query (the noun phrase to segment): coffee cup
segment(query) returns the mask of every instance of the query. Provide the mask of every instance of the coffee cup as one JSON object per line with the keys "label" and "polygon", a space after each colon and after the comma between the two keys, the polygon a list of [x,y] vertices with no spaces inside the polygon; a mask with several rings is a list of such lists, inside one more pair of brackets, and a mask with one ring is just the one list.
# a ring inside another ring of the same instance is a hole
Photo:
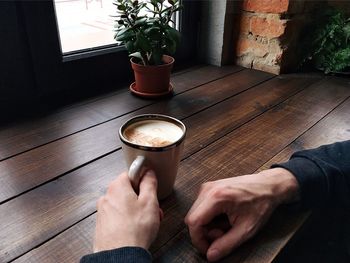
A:
{"label": "coffee cup", "polygon": [[119,136],[122,143],[122,148],[126,162],[129,168],[128,175],[132,185],[137,193],[140,180],[145,170],[150,169],[154,170],[158,181],[158,199],[163,199],[170,195],[173,189],[184,145],[184,141],[186,133],[186,127],[181,121],[169,116],[157,114],[145,114],[133,117],[124,123],[119,130]]}

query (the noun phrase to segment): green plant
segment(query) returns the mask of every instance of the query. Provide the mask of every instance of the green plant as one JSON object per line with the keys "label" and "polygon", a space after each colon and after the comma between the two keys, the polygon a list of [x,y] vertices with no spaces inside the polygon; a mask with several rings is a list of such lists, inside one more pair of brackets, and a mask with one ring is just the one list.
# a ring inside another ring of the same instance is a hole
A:
{"label": "green plant", "polygon": [[145,65],[158,65],[162,64],[162,58],[164,54],[174,54],[180,41],[180,33],[169,25],[172,21],[173,14],[183,8],[180,4],[178,0],[148,0],[144,1],[130,0],[114,0],[113,4],[117,6],[118,13],[115,27],[116,29],[115,40],[120,42],[125,45],[130,55],[129,56],[137,58]]}
{"label": "green plant", "polygon": [[341,12],[333,8],[328,8],[319,11],[313,19],[313,23],[307,28],[307,32],[304,33],[305,37],[301,44],[304,49],[304,52],[302,64],[310,62],[317,68],[322,70],[326,73],[343,71],[350,67],[350,18],[348,18]]}

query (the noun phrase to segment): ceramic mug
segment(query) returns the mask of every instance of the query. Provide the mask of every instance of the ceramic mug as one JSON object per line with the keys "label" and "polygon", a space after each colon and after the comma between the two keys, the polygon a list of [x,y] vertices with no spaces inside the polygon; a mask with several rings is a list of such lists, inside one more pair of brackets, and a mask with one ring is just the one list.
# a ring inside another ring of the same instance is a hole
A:
{"label": "ceramic mug", "polygon": [[170,195],[173,189],[184,144],[186,132],[186,127],[181,121],[169,116],[157,114],[145,114],[136,116],[126,121],[119,129],[119,136],[122,143],[122,148],[126,162],[129,168],[128,175],[134,189],[138,192],[138,187],[141,177],[146,169],[150,169],[154,170],[158,181],[158,199],[163,199]]}

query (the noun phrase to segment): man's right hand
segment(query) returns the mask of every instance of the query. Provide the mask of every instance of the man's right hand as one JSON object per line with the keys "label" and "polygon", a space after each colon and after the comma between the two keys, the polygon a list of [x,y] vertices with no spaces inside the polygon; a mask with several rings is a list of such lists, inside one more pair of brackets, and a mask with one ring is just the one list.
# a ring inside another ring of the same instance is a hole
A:
{"label": "man's right hand", "polygon": [[153,171],[150,170],[141,178],[139,196],[134,191],[130,181],[126,172],[119,175],[110,185],[106,194],[98,200],[98,207],[94,246],[94,252],[96,252],[129,246],[140,247],[147,250],[156,237],[159,229],[162,212],[159,207],[157,196],[157,180]]}
{"label": "man's right hand", "polygon": [[[274,168],[259,173],[220,180],[203,184],[199,192],[197,199],[186,216],[185,221],[188,226],[193,245],[202,253],[207,255],[208,261],[216,261],[224,257],[241,244],[253,236],[265,223],[269,218],[274,210],[279,204],[295,201],[298,197],[298,184],[294,176],[288,171],[282,168]],[[221,220],[218,225],[216,222],[219,217]]]}

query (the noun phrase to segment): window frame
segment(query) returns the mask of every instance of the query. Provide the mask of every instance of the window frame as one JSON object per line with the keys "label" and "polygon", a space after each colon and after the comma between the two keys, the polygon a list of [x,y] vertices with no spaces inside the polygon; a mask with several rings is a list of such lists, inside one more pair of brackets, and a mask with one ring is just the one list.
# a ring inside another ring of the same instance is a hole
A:
{"label": "window frame", "polygon": [[[86,94],[95,93],[99,91],[115,89],[123,86],[132,80],[132,73],[127,52],[124,46],[110,45],[98,49],[94,48],[84,50],[63,55],[61,49],[57,20],[55,10],[55,5],[53,0],[41,1],[24,1],[16,2],[18,17],[22,22],[21,24],[25,29],[31,59],[34,72],[34,79],[40,96],[50,96],[54,97],[59,94],[77,96],[85,92]],[[200,1],[183,0],[183,4],[185,8],[182,12],[180,22],[180,29],[182,36],[182,41],[175,55],[176,67],[180,67],[186,64],[191,64],[196,62],[197,39],[199,23],[198,23],[200,7]]]}

